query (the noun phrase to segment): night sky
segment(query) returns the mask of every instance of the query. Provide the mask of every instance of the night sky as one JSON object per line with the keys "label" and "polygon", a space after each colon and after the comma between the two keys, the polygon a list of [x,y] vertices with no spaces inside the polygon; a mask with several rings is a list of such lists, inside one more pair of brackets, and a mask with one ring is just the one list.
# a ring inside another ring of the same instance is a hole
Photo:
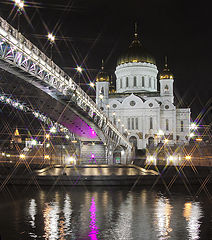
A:
{"label": "night sky", "polygon": [[[116,66],[116,62],[121,53],[125,52],[132,40],[134,29],[134,23],[138,22],[138,30],[141,42],[155,58],[159,72],[162,71],[164,63],[164,57],[168,56],[168,64],[170,69],[173,73],[175,78],[174,86],[175,94],[180,106],[187,106],[191,107],[193,120],[197,117],[201,110],[206,106],[204,111],[208,111],[204,118],[205,122],[211,123],[211,95],[212,90],[211,77],[211,57],[212,49],[211,44],[210,9],[206,2],[182,1],[137,0],[123,1],[116,0],[112,1],[108,0],[52,0],[38,1],[33,1],[25,2],[25,13],[20,16],[20,31],[50,57],[50,46],[46,36],[48,32],[53,32],[56,36],[56,42],[53,48],[53,60],[62,68],[74,78],[76,82],[80,81],[83,88],[85,88],[88,94],[94,95],[94,92],[85,85],[90,81],[93,81],[101,66],[101,59],[105,59],[105,68],[115,81],[114,73]],[[12,25],[17,28],[18,23],[16,11],[13,7],[12,1],[0,1],[0,15],[6,19]],[[75,68],[78,64],[85,69],[84,73],[80,77],[76,72]]]}

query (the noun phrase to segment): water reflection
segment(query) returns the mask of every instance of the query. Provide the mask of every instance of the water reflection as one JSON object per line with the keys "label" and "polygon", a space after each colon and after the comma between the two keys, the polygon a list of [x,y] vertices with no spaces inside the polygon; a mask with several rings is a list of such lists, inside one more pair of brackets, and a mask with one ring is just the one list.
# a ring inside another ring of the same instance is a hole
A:
{"label": "water reflection", "polygon": [[132,195],[128,195],[126,200],[124,202],[122,199],[119,211],[119,215],[118,217],[116,226],[114,231],[116,234],[116,239],[124,240],[128,240],[132,239],[132,222],[133,208]]}
{"label": "water reflection", "polygon": [[36,199],[31,199],[29,203],[29,211],[30,219],[31,217],[30,223],[33,229],[34,227],[35,229],[35,222],[36,210],[37,206],[35,200]]}
{"label": "water reflection", "polygon": [[70,230],[71,224],[71,217],[72,213],[71,202],[70,198],[68,194],[66,194],[64,202],[64,206],[63,210],[65,222],[64,223],[65,227],[65,231],[67,235],[71,233],[71,228]]}
{"label": "water reflection", "polygon": [[163,197],[159,197],[156,203],[155,212],[155,222],[157,227],[156,231],[157,229],[158,235],[157,233],[158,239],[166,239],[170,238],[170,233],[172,230],[172,228],[170,226],[170,222],[172,211],[172,207],[169,202],[169,200]]}
{"label": "water reflection", "polygon": [[43,212],[44,216],[44,229],[45,233],[44,235],[45,239],[51,240],[58,239],[59,239],[58,225],[59,221],[59,210],[58,203],[51,203],[51,206],[50,204],[46,204],[46,206]]}
{"label": "water reflection", "polygon": [[90,211],[89,209],[90,213],[90,219],[91,219],[89,227],[90,227],[90,229],[89,236],[91,240],[98,240],[97,236],[98,234],[98,228],[96,222],[96,207],[94,197],[92,197]]}
{"label": "water reflection", "polygon": [[186,227],[189,233],[189,240],[195,240],[201,238],[199,237],[200,231],[200,224],[201,226],[200,218],[203,216],[201,208],[199,202],[187,202],[186,204],[185,202],[183,216],[184,216],[187,222],[187,227]]}
{"label": "water reflection", "polygon": [[[184,196],[177,196],[170,199],[163,196],[158,196],[157,192],[141,189],[134,191],[128,189],[112,188],[104,189],[96,187],[95,189],[83,188],[78,187],[68,190],[64,193],[65,189],[56,189],[51,192],[43,190],[38,194],[37,198],[30,197],[22,201],[27,208],[24,212],[27,216],[27,221],[30,231],[25,230],[27,237],[16,238],[25,240],[36,239],[54,240],[77,239],[83,239],[98,240],[102,239],[109,240],[131,240],[135,239],[154,240],[158,239],[162,240],[169,239],[176,240],[180,239],[191,240],[195,240],[200,238],[200,232],[201,218],[205,215],[199,202],[186,201]],[[16,219],[20,220],[22,208],[18,208],[20,213]],[[7,239],[17,239],[12,236]]]}

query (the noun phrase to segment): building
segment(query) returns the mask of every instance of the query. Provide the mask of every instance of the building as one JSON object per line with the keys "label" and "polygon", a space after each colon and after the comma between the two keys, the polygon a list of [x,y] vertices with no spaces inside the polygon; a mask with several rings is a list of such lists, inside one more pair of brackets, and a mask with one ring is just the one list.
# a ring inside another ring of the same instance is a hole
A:
{"label": "building", "polygon": [[[155,60],[145,49],[141,43],[138,37],[137,31],[135,31],[134,38],[128,49],[128,51],[118,58],[117,64],[115,72],[116,78],[116,91],[112,88],[108,74],[104,70],[104,64],[96,79],[96,102],[99,107],[110,119],[127,137],[134,145],[138,149],[142,149],[150,146],[157,145],[164,142],[171,145],[176,144],[183,144],[189,142],[190,108],[177,108],[174,103],[174,97],[173,90],[174,78],[167,65],[167,60],[165,63],[164,70],[158,75],[158,71]],[[158,87],[158,77],[159,79],[159,90]]]}

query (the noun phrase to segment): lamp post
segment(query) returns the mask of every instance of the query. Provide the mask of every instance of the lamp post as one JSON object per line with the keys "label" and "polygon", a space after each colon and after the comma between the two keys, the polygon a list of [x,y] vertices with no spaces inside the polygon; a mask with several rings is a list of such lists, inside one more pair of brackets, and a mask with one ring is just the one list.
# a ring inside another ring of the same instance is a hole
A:
{"label": "lamp post", "polygon": [[23,9],[24,11],[24,1],[20,0],[14,0],[15,6],[17,6],[18,10],[18,28],[17,28],[19,32],[20,28],[20,14],[21,16]]}
{"label": "lamp post", "polygon": [[82,74],[83,70],[83,68],[77,65],[77,67],[75,68],[77,72],[76,77],[79,78],[79,83],[78,84],[80,87],[80,74]]}
{"label": "lamp post", "polygon": [[110,105],[108,104],[106,105],[107,111],[107,116],[109,120],[109,113]]}
{"label": "lamp post", "polygon": [[51,51],[50,54],[50,58],[52,61],[52,51],[53,45],[55,41],[55,37],[52,33],[48,33],[48,39],[50,42]]}

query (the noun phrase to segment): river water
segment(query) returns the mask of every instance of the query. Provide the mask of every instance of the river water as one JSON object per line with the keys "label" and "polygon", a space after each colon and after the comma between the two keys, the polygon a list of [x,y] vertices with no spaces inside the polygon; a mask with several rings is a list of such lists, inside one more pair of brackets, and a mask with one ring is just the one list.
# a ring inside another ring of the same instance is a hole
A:
{"label": "river water", "polygon": [[42,239],[56,240],[57,239],[99,240],[103,239],[108,240],[129,240],[133,239],[137,240],[162,239],[184,240],[189,239],[193,240],[200,239],[212,239],[211,230],[212,226],[211,207],[211,202],[208,196],[202,192],[195,198],[191,195],[182,187],[174,189],[169,193],[161,188],[153,189],[140,187],[132,189],[131,187],[77,187],[52,187],[46,188],[18,187],[13,186],[4,188],[0,195],[0,230],[1,240],[19,240]]}

